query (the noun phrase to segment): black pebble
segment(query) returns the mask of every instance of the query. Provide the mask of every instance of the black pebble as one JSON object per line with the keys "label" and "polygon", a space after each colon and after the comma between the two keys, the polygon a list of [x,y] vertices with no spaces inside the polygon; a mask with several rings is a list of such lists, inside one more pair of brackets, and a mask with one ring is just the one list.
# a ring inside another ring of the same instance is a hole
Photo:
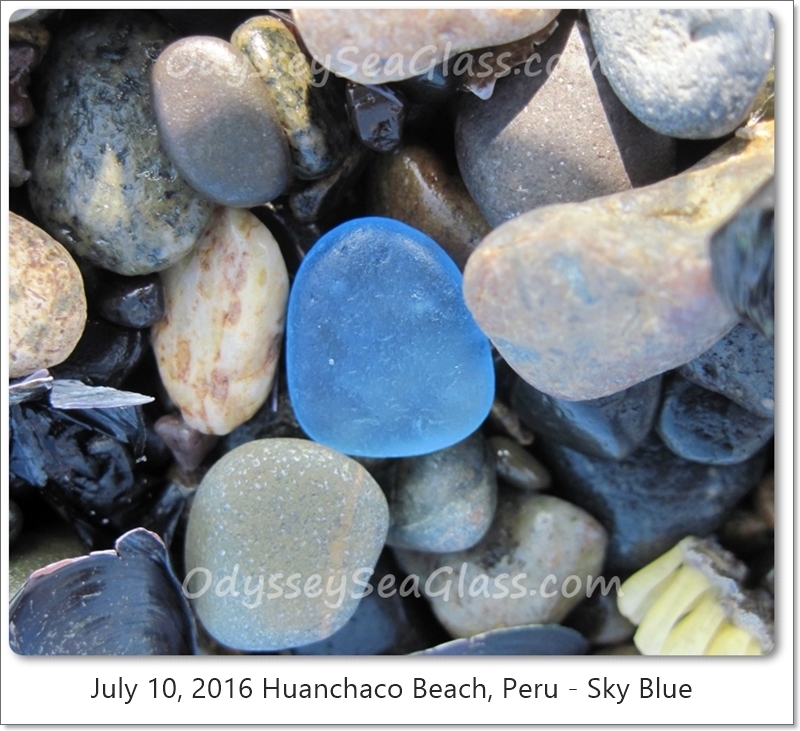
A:
{"label": "black pebble", "polygon": [[139,329],[148,328],[160,320],[165,314],[165,304],[163,288],[159,274],[126,277],[109,272],[104,272],[102,278],[98,278],[95,291],[93,295],[94,303],[100,315],[111,322],[124,327]]}
{"label": "black pebble", "polygon": [[382,86],[369,86],[348,82],[346,92],[346,101],[352,124],[361,142],[369,148],[378,152],[386,153],[396,149],[401,141],[405,117],[405,104],[398,93]]}

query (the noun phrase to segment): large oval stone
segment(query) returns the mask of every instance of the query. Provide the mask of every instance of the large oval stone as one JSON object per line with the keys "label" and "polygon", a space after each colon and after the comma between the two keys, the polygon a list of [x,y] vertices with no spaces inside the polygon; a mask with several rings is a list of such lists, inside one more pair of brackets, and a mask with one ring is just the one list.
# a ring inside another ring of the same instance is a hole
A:
{"label": "large oval stone", "polygon": [[162,274],[166,301],[166,317],[152,327],[152,342],[162,380],[171,398],[180,409],[186,423],[205,434],[226,434],[253,416],[269,394],[281,348],[288,288],[288,274],[278,245],[269,230],[248,210],[218,209],[194,253]]}
{"label": "large oval stone", "polygon": [[281,194],[288,185],[291,168],[289,152],[284,133],[276,117],[268,91],[246,56],[227,42],[210,36],[192,36],[175,42],[163,51],[155,64],[152,77],[153,103],[161,143],[166,153],[184,178],[201,194],[214,202],[231,207],[250,207],[266,203]]}
{"label": "large oval stone", "polygon": [[364,588],[355,581],[366,582],[380,555],[388,528],[388,508],[381,489],[360,464],[319,444],[297,439],[269,439],[249,442],[226,454],[209,470],[198,489],[189,518],[186,541],[187,588],[197,614],[207,631],[219,642],[244,651],[268,651],[310,644],[334,634],[354,614]]}
{"label": "large oval stone", "polygon": [[547,394],[572,401],[601,398],[692,360],[727,332],[737,319],[718,297],[712,281],[709,242],[714,232],[774,173],[774,123],[761,123],[751,140],[734,138],[687,172],[650,186],[578,203],[559,204],[536,209],[504,223],[485,238],[467,262],[464,275],[464,296],[477,322],[512,368],[527,382]]}
{"label": "large oval stone", "polygon": [[300,267],[291,292],[287,318],[287,374],[289,390],[298,421],[311,438],[350,455],[380,457],[414,456],[449,447],[474,432],[489,413],[494,393],[494,374],[489,342],[477,328],[461,297],[461,275],[454,263],[435,242],[417,230],[391,219],[368,218],[351,220],[330,231],[316,243]]}
{"label": "large oval stone", "polygon": [[770,13],[764,9],[591,9],[587,11],[592,37],[603,61],[604,72],[620,99],[637,117],[654,130],[679,138],[699,139],[720,137],[732,131],[745,120],[768,73],[773,57],[773,28]]}
{"label": "large oval stone", "polygon": [[528,36],[545,27],[555,18],[559,11],[554,9],[339,9],[301,8],[293,11],[293,16],[305,44],[314,59],[334,73],[362,84],[377,84],[401,80],[426,73],[446,57],[451,59],[460,51],[497,45]]}
{"label": "large oval stone", "polygon": [[8,279],[9,287],[9,378],[25,376],[41,368],[48,368],[66,360],[77,344],[83,332],[87,315],[87,306],[82,276],[75,262],[64,247],[35,225],[11,211],[9,217]]}
{"label": "large oval stone", "polygon": [[170,37],[168,26],[147,13],[126,11],[101,14],[59,33],[37,77],[40,101],[37,106],[40,115],[28,137],[31,177],[29,184],[30,202],[45,229],[72,252],[104,268],[126,275],[143,274],[161,270],[183,257],[197,241],[212,213],[212,204],[198,196],[180,176],[161,149],[151,105],[150,76],[154,61]]}

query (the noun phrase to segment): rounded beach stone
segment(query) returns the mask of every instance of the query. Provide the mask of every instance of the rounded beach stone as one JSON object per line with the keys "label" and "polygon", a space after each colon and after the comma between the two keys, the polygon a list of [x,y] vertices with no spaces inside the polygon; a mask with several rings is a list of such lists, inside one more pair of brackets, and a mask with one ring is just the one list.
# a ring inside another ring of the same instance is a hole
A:
{"label": "rounded beach stone", "polygon": [[315,60],[336,74],[362,84],[377,84],[401,80],[426,73],[446,57],[451,58],[460,51],[497,45],[528,36],[548,25],[560,12],[552,9],[338,9],[303,8],[292,11],[304,43]]}
{"label": "rounded beach stone", "polygon": [[759,9],[645,9],[591,9],[587,11],[593,39],[609,81],[622,102],[643,122],[656,131],[678,138],[699,139],[720,137],[735,130],[746,118],[769,71],[773,56],[773,28],[770,12]]}
{"label": "rounded beach stone", "polygon": [[36,105],[40,116],[31,128],[27,158],[32,175],[28,185],[31,204],[44,228],[71,251],[102,267],[125,275],[144,274],[164,269],[187,254],[207,224],[212,211],[212,204],[198,196],[178,174],[161,149],[151,108],[150,75],[154,62],[169,37],[169,27],[146,12],[106,12],[59,33],[37,76],[41,101]]}
{"label": "rounded beach stone", "polygon": [[488,530],[493,518],[497,499],[497,486],[493,459],[487,443],[477,431],[465,440],[445,449],[422,456],[407,458],[399,462],[393,487],[388,495],[391,520],[387,544],[395,547],[421,551],[446,552],[466,549],[478,542]]}
{"label": "rounded beach stone", "polygon": [[490,412],[494,391],[494,371],[490,346],[465,307],[461,292],[461,274],[451,259],[431,238],[402,223],[382,217],[350,220],[325,234],[304,259],[292,287],[287,316],[287,378],[289,391],[299,423],[312,439],[351,455],[375,457],[400,457],[424,454],[453,445],[475,431]]}
{"label": "rounded beach stone", "polygon": [[196,613],[206,630],[219,642],[239,650],[262,652],[306,645],[332,635],[353,615],[360,599],[357,580],[366,581],[380,556],[388,528],[388,510],[384,494],[364,468],[349,458],[319,444],[297,439],[271,439],[249,442],[226,454],[209,470],[198,489],[189,518],[185,549],[186,585]]}
{"label": "rounded beach stone", "polygon": [[465,551],[438,554],[395,550],[398,561],[406,572],[419,577],[420,586],[440,621],[454,637],[467,637],[494,629],[529,624],[559,623],[585,596],[588,576],[596,577],[602,568],[607,538],[604,528],[585,511],[561,499],[508,488],[500,491],[495,518],[488,532],[478,544]]}
{"label": "rounded beach stone", "polygon": [[351,132],[341,101],[340,85],[326,78],[323,83],[314,77],[311,65],[292,33],[281,20],[273,16],[257,16],[250,19],[237,28],[231,37],[231,44],[245,54],[256,70],[270,97],[277,117],[287,137],[294,175],[301,179],[314,180],[330,174],[343,160],[348,150]]}
{"label": "rounded beach stone", "polygon": [[551,476],[545,467],[527,450],[515,440],[502,436],[492,436],[489,440],[489,444],[494,456],[497,476],[516,488],[537,491],[545,490],[551,485]]}
{"label": "rounded beach stone", "polygon": [[470,257],[464,272],[464,297],[476,320],[509,365],[527,382],[544,393],[568,400],[587,400],[607,396],[690,361],[729,331],[737,319],[716,294],[711,275],[709,241],[714,232],[774,173],[774,123],[758,123],[752,139],[732,139],[688,171],[650,186],[582,202],[551,205],[525,213],[493,230]]}
{"label": "rounded beach stone", "polygon": [[453,259],[462,271],[470,254],[490,231],[490,227],[467,190],[457,171],[450,171],[437,154],[423,146],[413,144],[404,146],[394,153],[379,157],[373,164],[368,188],[371,192],[370,208],[375,215],[392,218],[414,226],[437,242]]}
{"label": "rounded beach stone", "polygon": [[288,273],[278,245],[269,230],[249,211],[220,207],[193,253],[162,274],[166,303],[166,316],[152,327],[152,343],[163,384],[188,425],[206,434],[226,434],[253,416],[269,394],[281,349],[288,289]]}
{"label": "rounded beach stone", "polygon": [[585,22],[565,14],[559,17],[557,30],[531,61],[498,81],[492,97],[485,101],[470,93],[461,96],[456,128],[456,148],[460,171],[473,198],[493,228],[526,211],[550,204],[582,201],[653,183],[675,173],[675,141],[649,129],[624,107],[604,77]]}
{"label": "rounded beach stone", "polygon": [[66,360],[77,344],[83,332],[87,316],[87,306],[82,277],[76,263],[64,247],[39,228],[11,211],[9,219],[8,277],[9,378],[22,377],[42,368],[48,368]]}
{"label": "rounded beach stone", "polygon": [[680,377],[675,377],[667,386],[657,425],[659,435],[670,450],[685,459],[706,464],[734,464],[747,460],[766,444],[774,434],[774,422],[772,418],[764,418],[747,411],[723,396],[700,387]]}
{"label": "rounded beach stone", "polygon": [[245,55],[224,40],[208,36],[193,36],[174,42],[162,52],[152,71],[153,107],[157,122],[160,142],[171,161],[193,188],[210,200],[226,206],[244,208],[263,204],[279,196],[288,186],[291,170],[291,161],[284,133],[275,115],[269,93]]}

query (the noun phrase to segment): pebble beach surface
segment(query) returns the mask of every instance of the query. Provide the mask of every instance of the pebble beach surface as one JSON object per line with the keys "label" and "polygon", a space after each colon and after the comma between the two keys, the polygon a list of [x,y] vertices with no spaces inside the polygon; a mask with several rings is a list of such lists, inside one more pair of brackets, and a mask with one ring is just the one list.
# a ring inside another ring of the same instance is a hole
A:
{"label": "pebble beach surface", "polygon": [[[759,640],[666,643],[681,648],[769,647],[774,585],[774,154],[772,17],[761,10],[306,10],[291,11],[55,11],[10,23],[11,167],[9,263],[11,644],[21,654],[564,654],[630,652],[638,618],[617,607],[615,594],[593,597],[591,584],[643,586],[642,573],[689,542],[729,554],[737,593],[759,607]],[[643,653],[654,649],[648,619],[634,641]],[[732,626],[744,615],[715,609]]]}

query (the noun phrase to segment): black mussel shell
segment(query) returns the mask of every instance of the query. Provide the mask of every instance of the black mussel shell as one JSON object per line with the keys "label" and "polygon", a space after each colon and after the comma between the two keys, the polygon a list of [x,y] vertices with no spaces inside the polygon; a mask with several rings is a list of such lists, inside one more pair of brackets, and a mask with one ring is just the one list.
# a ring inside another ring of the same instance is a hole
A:
{"label": "black mussel shell", "polygon": [[526,625],[515,627],[496,629],[467,638],[454,640],[413,654],[418,655],[582,655],[588,652],[589,642],[579,633],[572,629],[558,625]]}
{"label": "black mussel shell", "polygon": [[154,534],[143,529],[135,529],[121,536],[115,544],[115,549],[57,562],[34,572],[13,599],[10,606],[10,646],[16,653],[26,655],[158,655],[197,654],[196,632],[189,605],[173,572],[163,542]]}

